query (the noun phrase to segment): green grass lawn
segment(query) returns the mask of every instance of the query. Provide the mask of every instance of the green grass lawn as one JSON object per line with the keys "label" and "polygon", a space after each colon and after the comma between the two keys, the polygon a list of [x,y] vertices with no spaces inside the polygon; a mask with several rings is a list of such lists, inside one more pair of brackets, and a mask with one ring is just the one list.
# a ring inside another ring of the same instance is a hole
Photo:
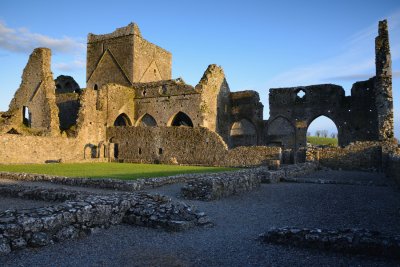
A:
{"label": "green grass lawn", "polygon": [[337,146],[338,144],[338,139],[336,138],[320,137],[312,136],[308,136],[306,141],[314,145],[320,145]]}
{"label": "green grass lawn", "polygon": [[0,165],[0,171],[13,172],[20,172],[52,175],[74,177],[101,178],[114,178],[128,180],[132,180],[140,178],[144,178],[166,176],[188,173],[217,172],[231,170],[235,170],[234,168],[212,167],[188,166],[167,165],[159,164],[142,164],[120,163],[84,163],[72,164],[62,163],[60,164],[36,164],[14,165]]}

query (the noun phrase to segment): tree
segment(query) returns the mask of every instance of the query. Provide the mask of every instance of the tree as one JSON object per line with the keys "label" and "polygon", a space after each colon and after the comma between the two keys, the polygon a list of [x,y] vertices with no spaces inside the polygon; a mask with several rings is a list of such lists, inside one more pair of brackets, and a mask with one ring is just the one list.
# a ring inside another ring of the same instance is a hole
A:
{"label": "tree", "polygon": [[325,139],[328,135],[328,131],[326,130],[322,130],[321,133],[322,137],[325,137]]}
{"label": "tree", "polygon": [[331,138],[337,138],[337,133],[331,133],[330,137],[331,135]]}
{"label": "tree", "polygon": [[318,129],[315,133],[317,137],[320,137],[321,135],[321,131],[319,130]]}
{"label": "tree", "polygon": [[307,132],[307,135],[308,137],[311,136],[311,132]]}

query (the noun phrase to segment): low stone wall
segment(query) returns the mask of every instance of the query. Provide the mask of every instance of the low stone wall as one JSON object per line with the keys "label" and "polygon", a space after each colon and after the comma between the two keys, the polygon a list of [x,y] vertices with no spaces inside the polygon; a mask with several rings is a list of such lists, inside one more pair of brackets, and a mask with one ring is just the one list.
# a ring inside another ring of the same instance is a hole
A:
{"label": "low stone wall", "polygon": [[69,200],[74,200],[78,198],[83,196],[82,192],[60,189],[46,189],[38,187],[28,187],[16,184],[18,185],[0,185],[0,196],[12,197],[16,197],[26,199],[39,200],[53,202],[61,202]]}
{"label": "low stone wall", "polygon": [[181,193],[185,198],[190,199],[207,200],[205,201],[213,200],[245,192],[250,191],[260,186],[261,183],[277,183],[282,179],[288,177],[294,177],[307,174],[316,171],[319,165],[315,163],[302,163],[304,164],[288,165],[279,170],[270,170],[266,167],[261,167],[232,172],[227,172],[208,175],[190,181],[181,189]]}
{"label": "low stone wall", "polygon": [[400,259],[400,236],[386,236],[379,232],[362,229],[331,230],[311,229],[286,228],[274,228],[265,233],[260,236],[261,241],[268,243],[287,245],[301,247],[319,249],[354,254],[360,254],[365,255]]}
{"label": "low stone wall", "polygon": [[[176,183],[184,183],[192,180],[209,176],[218,175],[218,173],[205,173],[183,174],[171,176],[139,179],[130,181],[107,178],[97,178],[99,179],[92,178],[66,177],[40,174],[20,173],[0,172],[0,179],[8,179],[24,181],[49,182],[59,184],[75,186],[92,187],[97,188],[110,189],[122,191],[135,191],[148,189]],[[230,171],[222,173],[230,173],[235,171]]]}
{"label": "low stone wall", "polygon": [[261,180],[257,173],[250,170],[245,170],[229,173],[223,173],[215,175],[211,175],[206,177],[197,179],[189,182],[181,189],[181,193],[185,198],[190,199],[209,200],[213,200],[248,191],[250,191],[260,186]]}
{"label": "low stone wall", "polygon": [[305,162],[307,163],[302,163],[282,166],[282,168],[278,170],[272,170],[264,171],[262,174],[261,178],[262,183],[274,183],[282,181],[286,181],[286,179],[294,178],[294,177],[306,175],[316,171],[319,167],[318,163],[314,162]]}
{"label": "low stone wall", "polygon": [[125,162],[142,163],[192,164],[214,166],[227,166],[244,167],[262,165],[267,165],[269,160],[274,159],[280,159],[281,155],[281,148],[277,147],[255,146],[257,147],[240,147],[230,150],[220,136],[214,132],[202,127],[109,127],[107,130],[107,138],[111,141],[112,149],[118,148],[118,156],[116,160]]}
{"label": "low stone wall", "polygon": [[312,161],[318,161],[323,166],[334,169],[353,170],[362,170],[373,171],[382,169],[382,143],[378,142],[355,142],[343,148],[339,147],[320,148],[316,147],[307,147],[307,160]]}
{"label": "low stone wall", "polygon": [[[8,210],[0,213],[0,254],[8,253],[14,250],[26,247],[39,247],[67,239],[79,237],[89,234],[97,228],[105,228],[122,222],[134,225],[161,228],[173,231],[185,230],[196,225],[207,225],[211,224],[207,216],[203,213],[183,203],[174,201],[164,196],[144,194],[132,194],[95,195],[77,194],[76,199],[66,201],[60,204],[47,207],[22,210]],[[9,196],[17,197],[21,196],[25,197],[30,196],[35,199],[63,200],[66,196],[61,196],[51,189],[25,189],[11,186],[7,191],[3,190]]]}
{"label": "low stone wall", "polygon": [[395,149],[392,153],[388,155],[387,166],[386,171],[386,175],[393,179],[399,186],[400,184],[400,148]]}

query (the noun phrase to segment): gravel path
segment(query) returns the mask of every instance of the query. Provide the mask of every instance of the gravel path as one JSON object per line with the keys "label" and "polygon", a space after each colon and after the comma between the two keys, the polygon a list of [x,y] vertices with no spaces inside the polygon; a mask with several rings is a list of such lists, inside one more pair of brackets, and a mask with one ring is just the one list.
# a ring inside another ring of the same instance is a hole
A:
{"label": "gravel path", "polygon": [[26,209],[42,207],[46,207],[54,204],[53,202],[49,202],[36,200],[29,200],[25,199],[17,198],[6,197],[0,196],[0,212],[9,209]]}
{"label": "gravel path", "polygon": [[[181,266],[399,266],[400,262],[364,257],[357,257],[311,250],[263,244],[256,240],[258,235],[266,231],[271,227],[281,227],[286,226],[318,228],[366,228],[392,234],[400,234],[400,192],[392,187],[318,184],[282,183],[263,185],[259,189],[250,193],[211,202],[189,201],[185,202],[197,206],[208,214],[215,224],[214,228],[196,228],[185,232],[173,233],[161,230],[121,225],[100,231],[86,238],[78,240],[70,240],[35,250],[28,249],[12,253],[0,258],[0,266]],[[335,176],[339,175],[343,178],[354,179],[365,174],[357,172],[327,172],[323,175]],[[173,185],[150,191],[164,193],[176,197],[181,186]]]}

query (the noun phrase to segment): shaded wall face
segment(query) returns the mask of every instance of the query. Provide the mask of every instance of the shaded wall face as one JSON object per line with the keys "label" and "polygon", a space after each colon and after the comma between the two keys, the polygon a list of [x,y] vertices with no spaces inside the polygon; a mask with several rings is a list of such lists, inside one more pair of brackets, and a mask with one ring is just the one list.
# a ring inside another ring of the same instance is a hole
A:
{"label": "shaded wall face", "polygon": [[231,102],[231,125],[230,130],[231,146],[233,147],[263,144],[263,131],[264,127],[263,114],[263,106],[260,101],[258,93],[254,91],[244,91],[240,92],[234,92],[230,94]]}
{"label": "shaded wall face", "polygon": [[[270,89],[270,117],[267,132],[267,143],[281,142],[290,146],[292,143],[292,148],[299,148],[306,146],[306,136],[307,130],[312,121],[320,116],[325,116],[329,118],[336,124],[338,131],[339,145],[343,146],[355,141],[377,140],[377,116],[374,101],[374,80],[372,79],[354,84],[351,96],[346,97],[342,87],[328,84],[293,88]],[[281,124],[276,121],[278,117],[283,118],[282,122],[287,121],[287,125],[291,124],[293,128],[286,126],[279,130]],[[304,96],[299,96],[301,91],[304,92]]]}
{"label": "shaded wall face", "polygon": [[80,107],[79,94],[75,93],[66,93],[64,94],[57,94],[56,97],[56,101],[59,111],[60,130],[64,130],[69,129],[71,126],[76,125],[79,109]]}
{"label": "shaded wall face", "polygon": [[272,121],[271,122],[268,126],[268,132],[267,130],[268,140],[267,145],[272,145],[281,146],[285,148],[293,148],[295,145],[296,141],[295,137],[296,132],[294,127],[289,120],[283,117],[278,117]]}

